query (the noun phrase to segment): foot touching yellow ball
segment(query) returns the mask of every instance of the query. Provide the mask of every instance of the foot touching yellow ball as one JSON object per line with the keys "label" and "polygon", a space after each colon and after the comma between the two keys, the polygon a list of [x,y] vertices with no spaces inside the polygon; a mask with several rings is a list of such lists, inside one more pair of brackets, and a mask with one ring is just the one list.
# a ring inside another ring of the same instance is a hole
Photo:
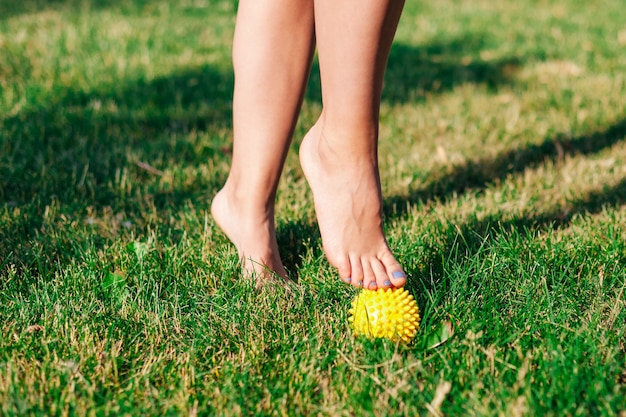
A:
{"label": "foot touching yellow ball", "polygon": [[365,290],[360,291],[352,302],[349,319],[350,325],[357,336],[362,335],[372,338],[387,338],[395,342],[400,340],[406,343],[410,342],[418,330],[420,318],[417,303],[405,288],[387,288],[389,289]]}

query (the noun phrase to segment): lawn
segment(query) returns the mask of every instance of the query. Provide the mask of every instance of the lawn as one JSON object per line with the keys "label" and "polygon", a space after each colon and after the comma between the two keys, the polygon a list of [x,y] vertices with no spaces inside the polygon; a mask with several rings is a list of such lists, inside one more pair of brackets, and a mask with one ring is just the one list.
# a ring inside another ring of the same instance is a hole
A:
{"label": "lawn", "polygon": [[237,2],[222,0],[22,0],[0,0],[0,415],[320,415],[324,416],[561,415],[626,416],[626,14],[622,0],[474,0],[408,1],[390,57],[381,112],[380,154],[386,231],[391,246],[411,277],[407,287],[419,303],[423,323],[411,345],[355,338],[348,325],[348,309],[356,291],[340,282],[323,255],[310,192],[296,158],[300,141],[321,110],[319,78],[315,64],[277,198],[278,240],[286,266],[296,282],[290,291],[272,287],[259,291],[239,274],[237,253],[209,216],[209,203],[228,175],[231,150],[232,38]]}

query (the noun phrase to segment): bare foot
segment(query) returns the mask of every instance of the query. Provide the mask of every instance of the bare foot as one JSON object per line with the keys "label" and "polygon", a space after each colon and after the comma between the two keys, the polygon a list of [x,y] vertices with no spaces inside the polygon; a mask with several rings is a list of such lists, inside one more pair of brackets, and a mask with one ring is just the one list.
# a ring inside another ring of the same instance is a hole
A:
{"label": "bare foot", "polygon": [[313,192],[315,207],[323,242],[323,248],[330,263],[337,268],[342,280],[353,285],[371,289],[403,286],[406,282],[406,274],[391,252],[383,233],[380,183],[375,146],[363,152],[342,148],[341,141],[331,142],[321,126],[322,122],[318,122],[305,137],[300,148],[300,160],[305,175]]}
{"label": "bare foot", "polygon": [[227,184],[214,198],[211,207],[212,214],[218,225],[235,246],[242,262],[242,268],[245,275],[257,280],[257,287],[270,280],[280,278],[287,281],[287,273],[281,261],[276,239],[273,212],[251,208],[246,202],[240,201],[229,189]]}

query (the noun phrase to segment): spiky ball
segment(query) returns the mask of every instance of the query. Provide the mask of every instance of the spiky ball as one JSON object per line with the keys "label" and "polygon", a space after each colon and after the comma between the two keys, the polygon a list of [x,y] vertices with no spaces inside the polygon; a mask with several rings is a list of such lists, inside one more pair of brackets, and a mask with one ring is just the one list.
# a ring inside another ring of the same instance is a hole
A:
{"label": "spiky ball", "polygon": [[401,340],[406,343],[410,342],[418,330],[420,318],[417,303],[405,288],[388,288],[390,289],[364,290],[360,291],[352,302],[352,306],[349,312],[349,322],[356,335],[362,335],[372,338],[387,338],[393,341]]}

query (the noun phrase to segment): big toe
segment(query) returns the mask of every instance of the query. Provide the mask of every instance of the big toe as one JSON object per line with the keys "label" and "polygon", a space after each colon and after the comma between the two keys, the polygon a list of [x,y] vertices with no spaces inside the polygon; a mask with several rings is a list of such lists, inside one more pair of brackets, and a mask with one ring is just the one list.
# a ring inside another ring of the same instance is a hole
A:
{"label": "big toe", "polygon": [[405,285],[407,281],[407,275],[403,270],[399,269],[392,272],[390,278],[391,276],[391,282],[394,287],[401,287]]}
{"label": "big toe", "polygon": [[390,252],[386,256],[382,257],[382,263],[385,269],[387,279],[393,287],[401,287],[405,285],[407,281],[407,275],[406,273],[400,264]]}

